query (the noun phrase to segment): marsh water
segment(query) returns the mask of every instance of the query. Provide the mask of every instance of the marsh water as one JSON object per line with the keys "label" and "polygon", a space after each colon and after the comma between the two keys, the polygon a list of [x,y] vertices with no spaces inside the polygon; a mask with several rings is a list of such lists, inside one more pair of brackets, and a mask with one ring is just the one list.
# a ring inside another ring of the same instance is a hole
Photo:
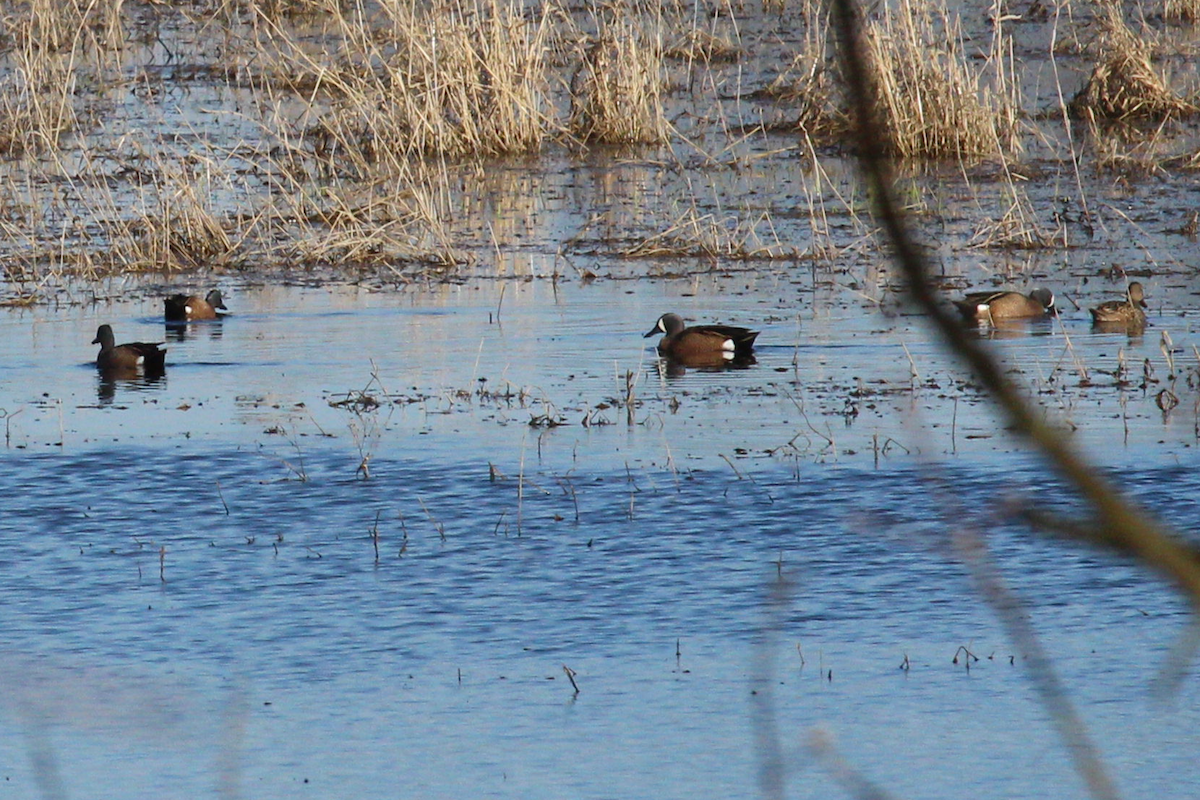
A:
{"label": "marsh water", "polygon": [[[222,284],[232,314],[221,322],[164,329],[154,288],[116,284],[100,305],[10,310],[0,319],[6,443],[0,477],[5,618],[2,759],[6,783],[20,796],[433,797],[830,796],[840,759],[900,796],[956,797],[969,790],[1002,796],[1086,795],[1037,689],[1042,664],[1013,642],[971,576],[992,572],[1016,591],[1117,785],[1140,794],[1165,793],[1196,781],[1196,690],[1189,671],[1173,691],[1160,680],[1188,620],[1183,601],[1134,565],[1033,534],[1016,520],[1022,506],[1071,509],[1072,497],[1009,435],[963,373],[931,341],[922,320],[812,291],[797,312],[792,288],[717,281],[474,281],[450,286]],[[1129,493],[1186,532],[1197,529],[1192,316],[1171,308],[1140,337],[1093,332],[1081,313],[1007,332],[990,344],[1079,444]],[[761,328],[757,364],[736,371],[667,370],[642,335],[664,310]],[[161,379],[104,381],[90,340],[99,322],[113,323],[119,340],[167,341],[168,369]],[[985,534],[994,566],[963,557],[962,540]],[[1165,413],[1155,398],[1169,384],[1183,401]],[[1168,330],[1177,362],[1172,383],[1160,339]]]}
{"label": "marsh water", "polygon": [[[0,575],[0,795],[54,798],[638,798],[871,796],[863,779],[899,797],[1087,797],[1075,763],[1086,740],[1125,797],[1183,795],[1200,782],[1197,687],[1186,641],[1188,605],[1168,586],[1132,563],[1033,531],[1021,521],[1030,507],[1075,513],[1077,501],[1017,438],[905,301],[844,142],[813,143],[776,81],[797,84],[809,4],[663,6],[673,43],[710,32],[737,45],[728,60],[675,55],[663,69],[670,144],[584,151],[566,134],[521,159],[441,161],[433,234],[406,225],[426,187],[389,174],[360,176],[311,141],[312,130],[357,112],[281,73],[337,74],[354,65],[337,4],[266,24],[256,4],[129,4],[93,72],[68,48],[51,55],[85,70],[70,91],[77,114],[50,148],[6,155],[0,245]],[[1054,289],[1059,317],[975,331],[1037,405],[1117,487],[1195,541],[1200,405],[1194,120],[1110,130],[1069,128],[1062,104],[1089,76],[1099,14],[1032,3],[1004,10],[1023,82],[1021,152],[970,161],[901,164],[897,185],[948,296],[975,288]],[[662,362],[644,334],[664,312],[761,330],[754,364],[701,370]],[[165,375],[115,378],[96,372],[97,325],[112,324],[118,341],[166,342]],[[1095,331],[1086,309],[1122,295],[1132,278],[1146,284],[1150,325],[1143,331]],[[222,321],[163,327],[162,295],[221,288],[232,313]],[[1166,30],[1154,50],[1183,82],[1194,78],[1194,28],[1141,15]],[[193,230],[174,226],[205,214],[230,238],[212,254],[192,260]],[[987,50],[996,9],[965,9],[970,60]],[[560,34],[562,64],[591,49],[590,22]],[[1057,677],[1086,732],[1064,735],[1060,699],[1044,696]],[[103,267],[126,258],[141,275],[111,278]],[[999,585],[1012,591],[1019,611],[993,608]],[[1026,615],[1037,641],[1013,635]]]}

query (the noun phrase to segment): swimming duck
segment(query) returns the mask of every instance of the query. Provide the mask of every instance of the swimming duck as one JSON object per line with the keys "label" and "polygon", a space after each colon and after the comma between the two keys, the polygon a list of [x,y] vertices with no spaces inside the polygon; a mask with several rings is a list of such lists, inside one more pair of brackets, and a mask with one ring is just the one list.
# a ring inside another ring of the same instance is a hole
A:
{"label": "swimming duck", "polygon": [[1011,291],[976,292],[967,294],[963,299],[953,302],[967,322],[988,323],[1005,320],[1043,317],[1054,310],[1054,294],[1045,288],[1036,288],[1026,295]]}
{"label": "swimming duck", "polygon": [[1129,284],[1125,300],[1115,300],[1107,301],[1090,310],[1094,325],[1101,326],[1105,325],[1131,328],[1144,328],[1147,320],[1144,309],[1147,305],[1144,299],[1144,289],[1140,282],[1135,281]]}
{"label": "swimming duck", "polygon": [[178,294],[164,298],[164,313],[166,321],[179,322],[198,320],[211,320],[219,318],[218,310],[227,311],[220,290],[213,289],[203,298],[193,295]]}
{"label": "swimming duck", "polygon": [[164,370],[166,350],[160,349],[160,343],[147,343],[137,342],[115,345],[115,339],[111,326],[106,323],[100,326],[92,343],[101,345],[96,361],[97,367],[103,371],[134,371],[140,368],[146,372],[160,372]]}
{"label": "swimming duck", "polygon": [[668,313],[662,315],[651,330],[644,334],[645,339],[660,333],[664,334],[657,347],[660,356],[680,360],[711,360],[722,359],[728,361],[750,357],[759,332],[736,326],[716,324],[687,327],[683,319],[678,314]]}

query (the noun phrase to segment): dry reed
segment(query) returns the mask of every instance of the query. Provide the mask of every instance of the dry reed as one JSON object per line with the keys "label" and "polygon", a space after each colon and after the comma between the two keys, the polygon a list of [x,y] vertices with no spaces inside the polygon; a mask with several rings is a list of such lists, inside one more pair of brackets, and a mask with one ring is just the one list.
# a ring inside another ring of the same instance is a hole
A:
{"label": "dry reed", "polygon": [[1164,0],[1163,7],[1163,17],[1168,20],[1175,20],[1187,23],[1193,23],[1200,20],[1200,0]]}
{"label": "dry reed", "polygon": [[1100,55],[1088,80],[1071,101],[1069,110],[1073,117],[1091,120],[1160,119],[1195,114],[1200,108],[1194,103],[1181,97],[1173,91],[1164,77],[1151,63],[1151,48],[1149,42],[1135,34],[1123,20],[1119,6],[1108,5],[1104,17],[1104,32],[1100,41]]}
{"label": "dry reed", "polygon": [[112,222],[107,237],[113,242],[112,255],[114,264],[127,271],[162,270],[184,270],[225,266],[235,255],[234,242],[212,209],[212,176],[204,170],[194,169],[195,165],[181,164],[176,166],[163,165],[156,173],[156,179],[145,189],[144,202],[145,210],[131,218],[121,218]]}
{"label": "dry reed", "polygon": [[799,255],[796,249],[780,241],[773,228],[769,216],[762,214],[752,218],[748,215],[734,215],[720,216],[703,212],[693,205],[685,211],[666,229],[644,239],[621,251],[621,256],[644,258],[680,257],[737,260],[796,259]]}
{"label": "dry reed", "polygon": [[910,0],[904,0],[896,8],[885,4],[882,19],[864,26],[865,60],[875,99],[876,126],[889,150],[899,157],[956,158],[1003,155],[1014,152],[1020,144],[1017,135],[1018,90],[1012,72],[1010,39],[997,27],[991,52],[981,68],[973,68],[964,49],[959,20],[951,16],[945,5],[920,5]]}
{"label": "dry reed", "polygon": [[609,18],[600,18],[598,34],[583,56],[582,62],[571,84],[571,110],[568,128],[580,141],[590,144],[660,144],[666,142],[669,130],[663,107],[663,95],[665,80],[661,26],[660,20],[611,14]]}
{"label": "dry reed", "polygon": [[737,61],[742,55],[742,51],[737,45],[723,37],[699,28],[693,28],[671,42],[664,51],[664,57],[674,59],[705,64],[730,63]]}
{"label": "dry reed", "polygon": [[547,56],[554,4],[543,5],[539,14],[527,19],[519,4],[505,0],[462,0],[435,8],[408,0],[382,2],[378,19],[358,14],[334,16],[334,46],[318,51],[289,36],[294,32],[264,20],[263,39],[278,45],[269,77],[289,92],[310,99],[308,136],[315,154],[369,176],[381,171],[404,174],[412,157],[462,158],[494,156],[535,150],[555,129],[547,95]]}

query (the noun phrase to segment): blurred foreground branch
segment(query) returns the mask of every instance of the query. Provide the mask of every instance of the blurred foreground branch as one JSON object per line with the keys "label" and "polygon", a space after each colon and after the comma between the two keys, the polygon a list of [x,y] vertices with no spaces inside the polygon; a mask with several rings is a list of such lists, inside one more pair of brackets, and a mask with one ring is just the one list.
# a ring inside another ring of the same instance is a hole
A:
{"label": "blurred foreground branch", "polygon": [[[913,301],[928,316],[951,351],[973,371],[1019,436],[1029,440],[1087,504],[1091,515],[1085,520],[1043,528],[1075,540],[1080,540],[1127,555],[1169,577],[1200,611],[1200,551],[1131,503],[1071,446],[1063,434],[1043,419],[1035,405],[1027,400],[978,342],[967,337],[957,316],[948,310],[929,281],[925,259],[892,193],[892,176],[878,122],[877,81],[870,71],[858,8],[853,0],[833,0],[836,31],[850,101],[858,156],[878,218],[886,232],[894,259],[906,281]],[[998,580],[983,580],[984,593],[1001,616],[1017,644],[1032,654],[1032,677],[1093,797],[1116,798],[1118,793],[1040,645],[1028,619],[1013,596]],[[979,567],[975,572],[986,577],[991,573]]]}
{"label": "blurred foreground branch", "polygon": [[892,191],[892,175],[882,140],[877,131],[873,82],[867,70],[859,13],[853,0],[834,0],[837,29],[852,108],[858,157],[875,203],[876,214],[887,234],[895,261],[905,278],[913,301],[927,314],[950,349],[978,376],[1017,434],[1031,441],[1053,466],[1089,504],[1095,517],[1084,529],[1086,540],[1130,556],[1170,577],[1200,610],[1200,552],[1128,501],[1071,447],[1061,432],[1043,420],[1036,407],[1026,400],[977,341],[966,337],[959,318],[938,302],[937,292],[930,283],[924,257],[908,228]]}

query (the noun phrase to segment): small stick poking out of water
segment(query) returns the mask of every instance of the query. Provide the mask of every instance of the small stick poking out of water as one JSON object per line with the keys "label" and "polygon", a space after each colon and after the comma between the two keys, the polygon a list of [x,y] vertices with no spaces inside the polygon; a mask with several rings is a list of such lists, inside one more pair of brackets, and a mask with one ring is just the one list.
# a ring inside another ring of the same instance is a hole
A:
{"label": "small stick poking out of water", "polygon": [[495,314],[495,323],[498,325],[502,325],[501,320],[501,313],[504,296],[507,285],[506,283],[501,285],[501,290]]}
{"label": "small stick poking out of water", "polygon": [[562,668],[569,680],[574,690],[574,694],[578,695],[580,691],[575,679],[575,671],[564,664]]}
{"label": "small stick poking out of water", "polygon": [[165,583],[165,546],[160,546],[159,556],[160,558],[160,582]]}
{"label": "small stick poking out of water", "polygon": [[377,511],[374,524],[371,531],[371,536],[374,549],[374,560],[377,565],[380,557],[379,552],[379,535],[378,526],[381,512]]}
{"label": "small stick poking out of water", "polygon": [[626,411],[627,421],[627,425],[631,427],[635,424],[635,393],[636,381],[634,371],[628,370],[624,373],[625,393],[624,403]]}
{"label": "small stick poking out of water", "polygon": [[960,653],[964,654],[964,662],[969,669],[970,662],[980,660],[965,646],[960,645],[956,651],[952,661],[956,666],[959,662],[959,655]]}

